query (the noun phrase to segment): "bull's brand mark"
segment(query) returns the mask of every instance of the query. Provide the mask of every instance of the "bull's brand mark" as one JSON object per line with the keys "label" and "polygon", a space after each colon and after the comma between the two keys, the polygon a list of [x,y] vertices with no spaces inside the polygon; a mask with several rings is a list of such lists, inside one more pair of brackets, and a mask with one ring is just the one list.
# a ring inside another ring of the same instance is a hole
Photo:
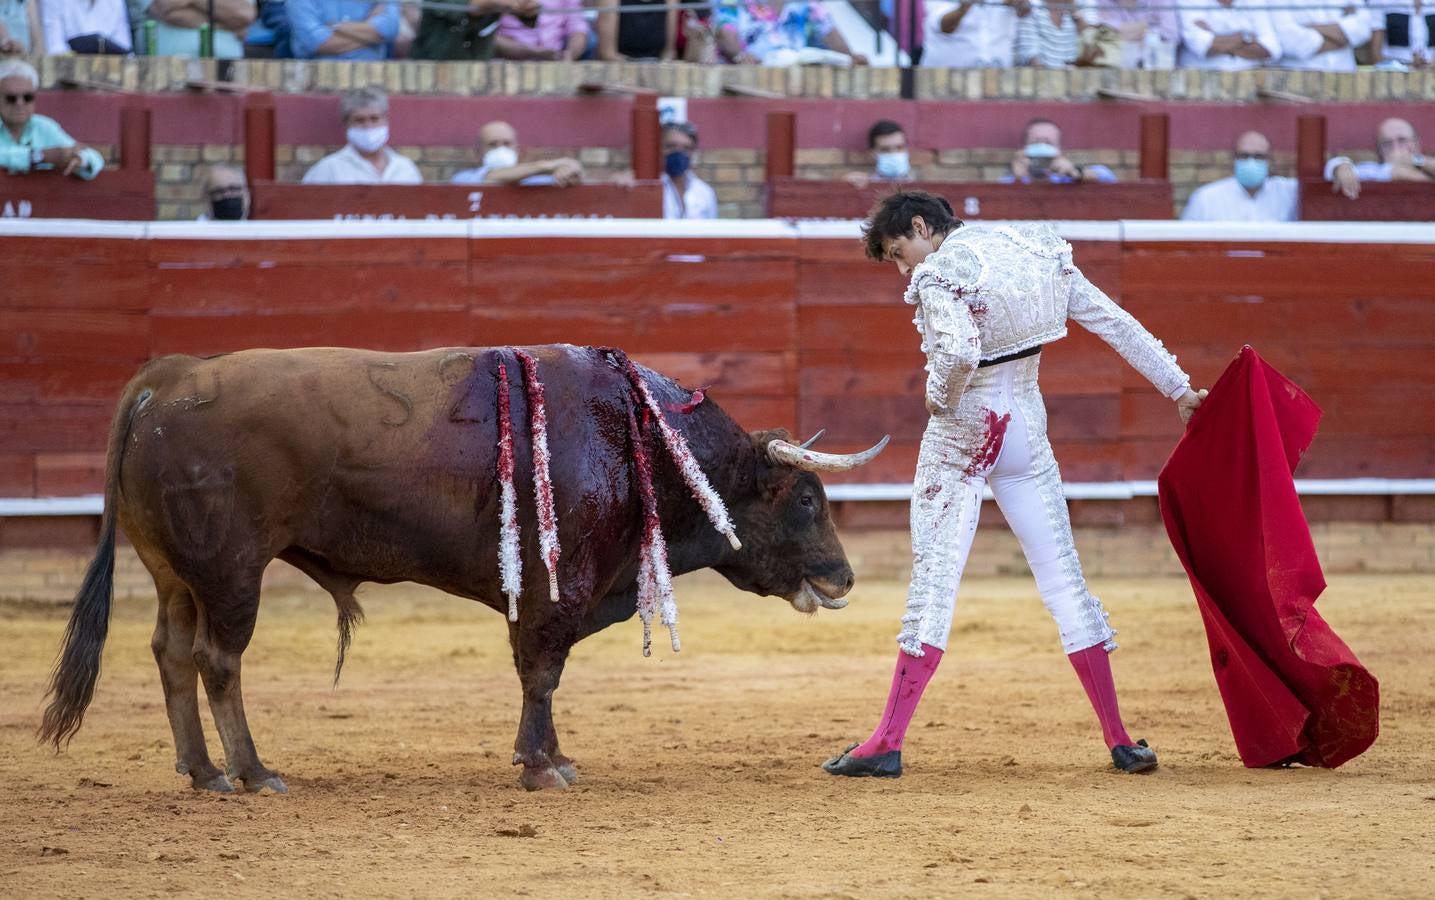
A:
{"label": "bull's brand mark", "polygon": [[392,427],[399,427],[407,423],[413,415],[413,401],[408,395],[394,388],[384,385],[379,379],[386,372],[396,368],[396,364],[391,362],[385,363],[372,363],[367,367],[366,374],[371,385],[382,395],[399,404],[403,409],[402,418],[394,419],[384,416],[381,420],[383,424]]}

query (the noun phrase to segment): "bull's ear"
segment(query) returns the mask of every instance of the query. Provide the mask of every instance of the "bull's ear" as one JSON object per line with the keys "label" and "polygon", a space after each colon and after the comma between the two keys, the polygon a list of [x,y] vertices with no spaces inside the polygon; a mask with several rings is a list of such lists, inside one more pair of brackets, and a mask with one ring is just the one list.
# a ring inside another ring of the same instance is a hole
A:
{"label": "bull's ear", "polygon": [[768,444],[774,440],[792,441],[792,434],[785,429],[775,429],[750,432],[756,452],[754,459],[754,473],[759,490],[765,498],[770,499],[790,488],[797,475],[796,470],[790,467],[773,463],[769,458],[767,451]]}
{"label": "bull's ear", "polygon": [[784,428],[773,429],[751,432],[750,436],[759,452],[765,456],[767,446],[773,439],[791,442],[793,438],[792,434]]}

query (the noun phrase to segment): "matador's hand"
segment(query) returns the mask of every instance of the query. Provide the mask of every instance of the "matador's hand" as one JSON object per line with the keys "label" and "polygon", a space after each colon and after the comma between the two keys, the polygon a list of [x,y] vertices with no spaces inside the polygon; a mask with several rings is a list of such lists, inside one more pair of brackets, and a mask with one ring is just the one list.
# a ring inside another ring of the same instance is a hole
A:
{"label": "matador's hand", "polygon": [[1177,401],[1177,408],[1183,424],[1187,424],[1208,394],[1206,389],[1194,391],[1188,389]]}

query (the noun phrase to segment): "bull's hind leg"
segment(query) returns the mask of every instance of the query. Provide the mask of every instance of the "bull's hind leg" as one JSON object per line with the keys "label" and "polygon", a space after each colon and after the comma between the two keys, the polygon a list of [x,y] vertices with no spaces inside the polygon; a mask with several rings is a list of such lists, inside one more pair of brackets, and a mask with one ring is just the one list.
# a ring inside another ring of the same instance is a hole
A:
{"label": "bull's hind leg", "polygon": [[243,782],[246,791],[258,792],[268,788],[281,794],[288,791],[280,776],[261,763],[251,736],[244,709],[241,685],[241,657],[251,638],[257,617],[261,572],[256,572],[242,584],[219,591],[202,591],[198,593],[199,616],[193,653],[225,751],[229,778]]}
{"label": "bull's hind leg", "polygon": [[566,659],[573,642],[572,626],[565,622],[547,622],[544,627],[532,628],[512,627],[510,636],[514,647],[514,656],[523,691],[523,705],[513,762],[525,766],[519,782],[527,789],[566,788],[577,780],[576,766],[560,751],[552,717],[552,697],[558,686]]}
{"label": "bull's hind leg", "polygon": [[213,763],[208,754],[198,708],[198,672],[193,653],[197,611],[189,589],[166,567],[157,566],[152,569],[159,597],[157,621],[152,640],[152,649],[159,668],[166,704],[166,709],[175,741],[177,772],[190,775],[193,788],[229,793],[234,791],[232,783]]}

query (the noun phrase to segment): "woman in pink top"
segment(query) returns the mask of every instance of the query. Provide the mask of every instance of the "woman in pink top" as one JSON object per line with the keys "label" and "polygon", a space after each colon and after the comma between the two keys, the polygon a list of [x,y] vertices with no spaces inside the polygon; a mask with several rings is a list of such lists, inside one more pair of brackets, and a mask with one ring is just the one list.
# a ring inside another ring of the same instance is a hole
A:
{"label": "woman in pink top", "polygon": [[543,8],[534,27],[527,27],[517,17],[506,13],[499,22],[495,46],[495,56],[502,59],[521,60],[578,60],[586,53],[589,40],[589,29],[582,13],[582,0],[544,0]]}

